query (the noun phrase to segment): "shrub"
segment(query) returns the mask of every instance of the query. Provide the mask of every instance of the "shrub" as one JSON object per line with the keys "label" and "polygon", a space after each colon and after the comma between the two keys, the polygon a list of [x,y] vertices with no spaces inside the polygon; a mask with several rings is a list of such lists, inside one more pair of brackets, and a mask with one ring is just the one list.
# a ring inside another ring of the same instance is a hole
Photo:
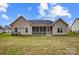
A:
{"label": "shrub", "polygon": [[12,31],[11,35],[14,36],[15,35]]}

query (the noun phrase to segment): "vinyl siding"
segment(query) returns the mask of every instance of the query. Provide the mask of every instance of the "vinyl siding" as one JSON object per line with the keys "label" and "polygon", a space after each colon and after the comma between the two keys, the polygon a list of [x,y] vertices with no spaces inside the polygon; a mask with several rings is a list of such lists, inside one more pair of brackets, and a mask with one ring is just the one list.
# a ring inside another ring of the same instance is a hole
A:
{"label": "vinyl siding", "polygon": [[[60,21],[56,23],[53,27],[53,35],[63,35],[67,34],[68,30],[67,24],[66,26],[62,21]],[[63,32],[61,33],[59,33],[57,32],[58,28],[63,28]]]}
{"label": "vinyl siding", "polygon": [[[32,35],[32,28],[30,24],[24,20],[22,19],[24,18],[21,18],[18,20],[13,24],[12,23],[11,32],[15,33],[15,28],[18,28],[18,32],[20,32],[20,34],[25,35]],[[25,32],[25,28],[28,28],[28,32]]]}
{"label": "vinyl siding", "polygon": [[71,30],[77,32],[79,31],[79,20],[76,20],[74,24],[71,26]]}

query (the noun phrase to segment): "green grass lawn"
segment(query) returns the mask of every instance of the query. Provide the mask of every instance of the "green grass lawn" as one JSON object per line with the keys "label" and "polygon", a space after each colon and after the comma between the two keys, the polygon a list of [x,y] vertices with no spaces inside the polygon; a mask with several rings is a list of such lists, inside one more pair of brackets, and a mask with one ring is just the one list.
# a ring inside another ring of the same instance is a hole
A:
{"label": "green grass lawn", "polygon": [[53,55],[60,54],[58,55],[65,54],[79,54],[79,37],[77,36],[72,37],[74,36],[42,36],[38,35],[34,36],[36,35],[30,36],[12,36],[9,34],[3,33],[5,34],[0,34],[0,54],[2,55],[7,54],[12,55],[23,54],[24,55],[25,54],[30,55],[34,54],[32,55],[40,55],[38,54],[47,55],[49,54],[50,56],[52,54]]}

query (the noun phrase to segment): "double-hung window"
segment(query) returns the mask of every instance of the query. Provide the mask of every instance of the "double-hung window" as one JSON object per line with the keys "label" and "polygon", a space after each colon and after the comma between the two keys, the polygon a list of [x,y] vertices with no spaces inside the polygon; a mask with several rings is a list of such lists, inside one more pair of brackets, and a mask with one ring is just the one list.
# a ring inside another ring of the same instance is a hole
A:
{"label": "double-hung window", "polygon": [[15,28],[15,32],[18,32],[18,30],[19,29]]}
{"label": "double-hung window", "polygon": [[28,32],[28,28],[25,28],[25,32]]}
{"label": "double-hung window", "polygon": [[64,32],[63,31],[63,28],[58,28],[57,32],[60,33]]}

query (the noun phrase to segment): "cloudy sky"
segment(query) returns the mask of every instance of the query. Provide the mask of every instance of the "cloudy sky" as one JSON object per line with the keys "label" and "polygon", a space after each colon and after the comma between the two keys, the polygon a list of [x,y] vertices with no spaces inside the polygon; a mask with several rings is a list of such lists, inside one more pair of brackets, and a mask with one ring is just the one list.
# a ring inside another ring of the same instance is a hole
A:
{"label": "cloudy sky", "polygon": [[7,3],[9,4],[6,3],[2,4],[1,2],[0,5],[0,25],[5,26],[5,25],[9,25],[11,23],[15,20],[17,20],[15,19],[22,15],[23,16],[28,20],[36,20],[40,19],[40,20],[44,19],[45,20],[49,20],[47,19],[54,21],[59,18],[61,18],[66,22],[69,24],[73,24],[72,23],[78,16],[79,18],[79,7],[78,9],[79,5],[79,4],[75,3]]}

